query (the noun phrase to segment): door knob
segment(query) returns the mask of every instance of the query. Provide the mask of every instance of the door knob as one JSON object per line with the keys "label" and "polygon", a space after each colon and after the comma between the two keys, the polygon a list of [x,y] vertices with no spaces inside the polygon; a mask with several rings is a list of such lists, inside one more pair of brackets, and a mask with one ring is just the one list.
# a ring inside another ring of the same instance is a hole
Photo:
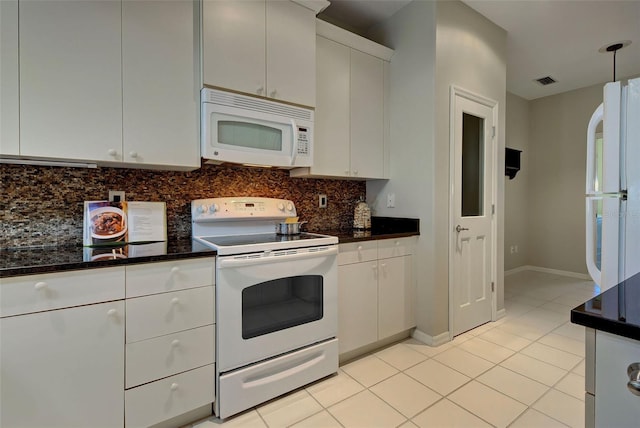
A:
{"label": "door knob", "polygon": [[629,377],[629,381],[627,385],[628,388],[631,393],[637,396],[640,396],[640,363],[633,363],[628,366],[627,373]]}
{"label": "door knob", "polygon": [[459,225],[457,225],[455,229],[457,233],[461,233],[459,232],[468,230],[470,229],[462,227]]}

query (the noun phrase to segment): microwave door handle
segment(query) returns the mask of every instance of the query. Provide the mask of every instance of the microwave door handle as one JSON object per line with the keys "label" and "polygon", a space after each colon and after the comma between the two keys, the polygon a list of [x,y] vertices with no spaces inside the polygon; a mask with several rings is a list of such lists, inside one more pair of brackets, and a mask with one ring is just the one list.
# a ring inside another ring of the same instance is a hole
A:
{"label": "microwave door handle", "polygon": [[296,159],[298,150],[297,151],[298,135],[298,128],[295,121],[291,118],[292,134],[292,145],[291,162],[291,166],[294,166],[295,164]]}

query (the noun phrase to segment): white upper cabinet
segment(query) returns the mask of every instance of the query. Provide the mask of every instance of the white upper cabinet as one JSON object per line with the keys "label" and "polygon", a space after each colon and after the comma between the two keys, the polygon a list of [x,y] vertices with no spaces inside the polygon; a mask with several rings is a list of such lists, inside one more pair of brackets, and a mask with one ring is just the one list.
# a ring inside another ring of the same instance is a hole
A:
{"label": "white upper cabinet", "polygon": [[51,158],[121,161],[122,131],[121,44],[121,6],[119,1],[20,1],[19,6],[20,119],[20,155]]}
{"label": "white upper cabinet", "polygon": [[203,0],[203,80],[205,84],[231,89],[251,94],[264,96],[266,92],[265,69],[266,58],[265,41],[266,37],[265,0]]}
{"label": "white upper cabinet", "polygon": [[198,140],[199,114],[199,89],[196,78],[199,67],[198,53],[196,49],[198,38],[193,26],[197,11],[192,0],[172,0],[168,1],[123,1],[122,17],[123,139],[123,160],[128,163],[177,166],[194,169],[200,166],[200,156]]}
{"label": "white upper cabinet", "polygon": [[345,176],[349,174],[350,166],[350,98],[349,94],[350,80],[350,60],[351,48],[319,36],[317,36],[317,102],[315,115],[314,156],[314,165],[311,169],[314,173],[331,176]]}
{"label": "white upper cabinet", "polygon": [[352,177],[377,178],[384,178],[384,114],[384,99],[383,60],[356,50],[351,49],[350,110],[351,164],[350,173]]}
{"label": "white upper cabinet", "polygon": [[[135,1],[103,0],[2,1],[2,154],[30,158],[90,162],[107,165],[190,170],[200,167],[199,138],[199,6],[191,0]],[[19,69],[19,88],[15,85]]]}
{"label": "white upper cabinet", "polygon": [[393,50],[317,19],[316,67],[317,71],[317,102],[314,126],[314,162],[312,167],[295,169],[289,174],[300,177],[311,176],[336,178],[367,179],[388,178],[388,128],[389,118],[386,107],[388,100],[388,67]]}
{"label": "white upper cabinet", "polygon": [[203,83],[208,85],[308,106],[315,106],[315,11],[291,1],[274,0],[203,0]]}
{"label": "white upper cabinet", "polygon": [[19,155],[19,89],[18,66],[18,0],[2,0],[0,4],[0,91],[1,95],[0,100],[0,154]]}

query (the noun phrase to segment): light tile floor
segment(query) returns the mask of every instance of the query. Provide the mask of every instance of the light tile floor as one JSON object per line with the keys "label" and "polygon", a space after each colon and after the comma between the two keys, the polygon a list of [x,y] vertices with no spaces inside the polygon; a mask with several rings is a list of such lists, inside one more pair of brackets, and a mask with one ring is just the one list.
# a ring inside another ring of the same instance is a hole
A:
{"label": "light tile floor", "polygon": [[458,336],[452,342],[436,347],[430,347],[414,339],[408,339],[341,366],[338,374],[259,406],[223,422],[215,417],[195,424],[192,428],[239,427],[302,427],[313,428],[346,427],[383,427],[584,427],[584,328],[570,323],[570,310],[597,293],[593,282],[533,271],[525,271],[505,277],[505,317]]}

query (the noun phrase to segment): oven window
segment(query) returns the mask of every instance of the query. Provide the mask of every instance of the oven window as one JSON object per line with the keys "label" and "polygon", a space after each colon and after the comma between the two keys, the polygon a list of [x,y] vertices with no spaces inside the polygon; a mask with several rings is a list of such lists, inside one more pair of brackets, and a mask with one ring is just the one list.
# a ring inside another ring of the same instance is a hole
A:
{"label": "oven window", "polygon": [[323,277],[319,275],[305,275],[283,278],[264,282],[247,288],[242,291],[242,333],[243,339],[248,339],[318,320],[323,317]]}
{"label": "oven window", "polygon": [[226,121],[220,120],[218,123],[218,143],[238,147],[267,150],[279,152],[282,151],[282,142],[283,138],[281,129],[266,126],[258,124],[236,121]]}

